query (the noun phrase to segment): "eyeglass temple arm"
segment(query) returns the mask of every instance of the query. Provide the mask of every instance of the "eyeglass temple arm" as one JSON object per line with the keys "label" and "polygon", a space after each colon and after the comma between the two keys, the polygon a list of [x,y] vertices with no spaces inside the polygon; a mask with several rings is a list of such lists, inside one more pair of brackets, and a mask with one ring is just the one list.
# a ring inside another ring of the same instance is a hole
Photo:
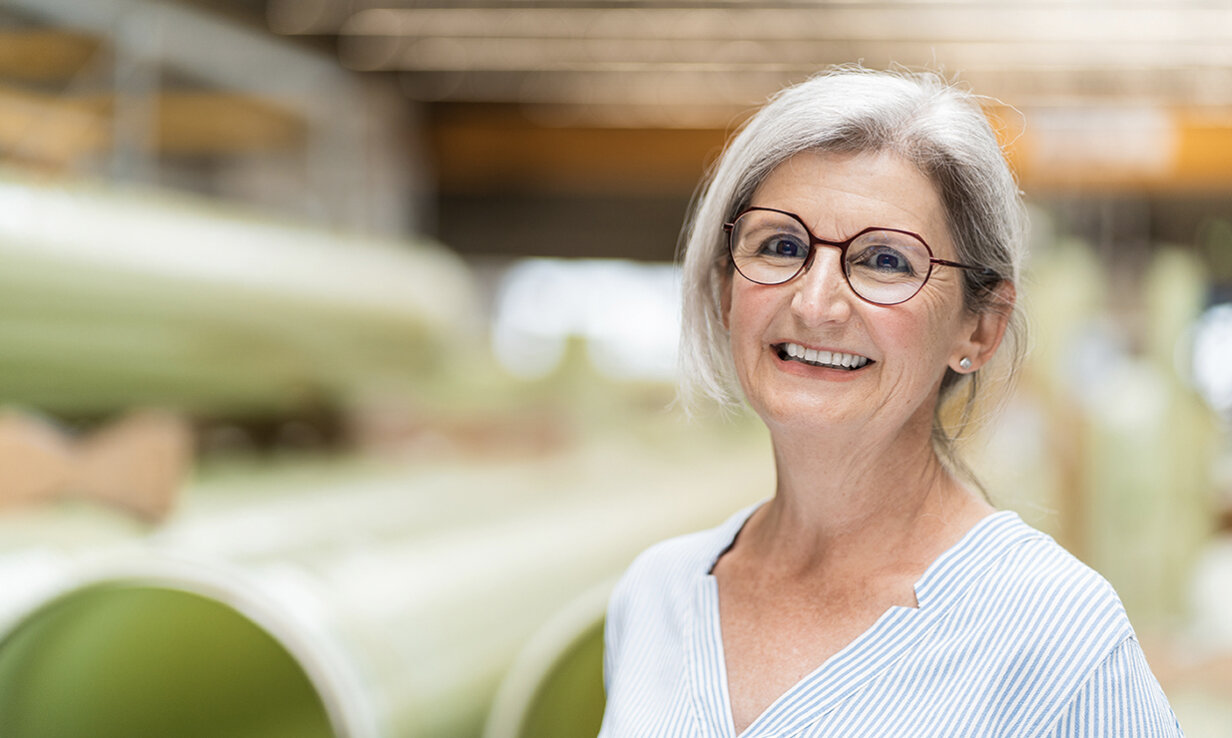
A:
{"label": "eyeglass temple arm", "polygon": [[987,267],[965,264],[938,258],[930,258],[930,263],[941,265],[969,270],[978,272],[981,277],[992,278],[1000,278],[1000,275],[994,269]]}

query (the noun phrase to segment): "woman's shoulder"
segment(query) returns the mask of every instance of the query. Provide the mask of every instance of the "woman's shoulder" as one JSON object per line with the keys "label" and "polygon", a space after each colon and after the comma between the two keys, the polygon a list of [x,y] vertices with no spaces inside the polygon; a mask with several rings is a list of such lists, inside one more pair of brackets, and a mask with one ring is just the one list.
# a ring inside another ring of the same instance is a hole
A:
{"label": "woman's shoulder", "polygon": [[[1139,723],[1153,726],[1151,735],[1181,735],[1167,702],[1147,665],[1122,602],[1108,580],[1041,531],[1036,530],[1011,514],[998,535],[1003,544],[946,616],[952,626],[948,636],[935,645],[950,655],[961,651],[967,664],[978,664],[983,673],[999,685],[1007,708],[997,715],[1006,725],[1039,724],[1058,725],[1056,735],[1088,735],[1077,728],[1104,725],[1099,735],[1145,735]],[[1120,706],[1137,703],[1140,708],[1131,715]]]}
{"label": "woman's shoulder", "polygon": [[633,560],[622,579],[626,582],[658,582],[669,584],[685,579],[695,579],[708,574],[721,554],[730,546],[736,535],[756,507],[752,506],[740,510],[718,526],[681,535],[658,542],[643,551]]}
{"label": "woman's shoulder", "polygon": [[973,601],[995,607],[1005,608],[1014,615],[1010,621],[1021,629],[1033,621],[1058,638],[1073,638],[1082,634],[1101,641],[1110,649],[1134,634],[1123,605],[1113,586],[1099,573],[1056,542],[1051,536],[1030,526],[1012,513],[999,534],[1008,542],[989,563],[987,569],[972,586]]}
{"label": "woman's shoulder", "polygon": [[684,606],[684,598],[691,595],[700,581],[707,576],[720,555],[727,549],[756,506],[752,506],[739,511],[718,526],[673,537],[654,544],[640,553],[629,566],[616,584],[609,609],[609,617],[616,615],[633,603],[650,604],[657,608],[678,608]]}
{"label": "woman's shoulder", "polygon": [[1065,593],[1085,593],[1086,597],[1102,601],[1114,602],[1119,606],[1120,602],[1111,584],[1098,572],[1061,545],[1049,535],[1029,525],[1015,516],[1013,527],[1021,532],[1017,545],[1010,548],[997,564],[997,573],[1019,583],[1026,592],[1039,596],[1063,597]]}

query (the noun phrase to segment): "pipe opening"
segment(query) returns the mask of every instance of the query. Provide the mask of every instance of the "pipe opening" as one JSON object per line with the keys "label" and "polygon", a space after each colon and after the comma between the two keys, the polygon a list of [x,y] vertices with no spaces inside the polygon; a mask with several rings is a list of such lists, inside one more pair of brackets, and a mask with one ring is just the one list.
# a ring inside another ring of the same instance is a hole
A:
{"label": "pipe opening", "polygon": [[137,584],[107,583],[75,590],[39,608],[0,638],[0,733],[7,738],[174,736],[182,738],[335,738],[325,703],[300,664],[273,636],[236,610],[208,597],[173,589]]}

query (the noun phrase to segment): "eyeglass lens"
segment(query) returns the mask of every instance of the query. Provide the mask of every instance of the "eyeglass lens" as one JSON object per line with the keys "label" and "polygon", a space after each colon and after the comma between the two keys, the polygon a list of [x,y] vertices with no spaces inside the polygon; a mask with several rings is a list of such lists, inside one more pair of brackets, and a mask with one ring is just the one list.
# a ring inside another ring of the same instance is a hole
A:
{"label": "eyeglass lens", "polygon": [[[907,300],[919,291],[927,278],[931,267],[929,250],[923,242],[910,234],[885,230],[873,230],[859,235],[847,245],[843,267],[848,283],[859,296],[873,303],[893,304]],[[788,215],[771,211],[753,210],[745,213],[733,224],[730,246],[735,265],[742,275],[754,282],[770,285],[783,283],[792,279],[802,270],[811,248],[811,238],[801,223]]]}

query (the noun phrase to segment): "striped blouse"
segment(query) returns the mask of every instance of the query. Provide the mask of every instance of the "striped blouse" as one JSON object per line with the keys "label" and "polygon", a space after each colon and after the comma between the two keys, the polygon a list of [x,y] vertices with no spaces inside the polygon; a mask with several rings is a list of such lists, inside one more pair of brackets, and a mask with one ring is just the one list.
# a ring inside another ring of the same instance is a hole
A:
{"label": "striped blouse", "polygon": [[[849,737],[1061,736],[1179,736],[1183,734],[1159,685],[1151,673],[1119,599],[1108,582],[1069,554],[1048,536],[1027,526],[1014,512],[1002,511],[982,519],[963,539],[931,564],[915,586],[918,608],[892,607],[868,630],[783,694],[741,734],[743,738]],[[600,738],[733,738],[735,734],[728,697],[715,579],[709,572],[755,508],[745,509],[717,528],[660,543],[640,555],[617,585],[608,610],[604,675],[608,699]]]}

